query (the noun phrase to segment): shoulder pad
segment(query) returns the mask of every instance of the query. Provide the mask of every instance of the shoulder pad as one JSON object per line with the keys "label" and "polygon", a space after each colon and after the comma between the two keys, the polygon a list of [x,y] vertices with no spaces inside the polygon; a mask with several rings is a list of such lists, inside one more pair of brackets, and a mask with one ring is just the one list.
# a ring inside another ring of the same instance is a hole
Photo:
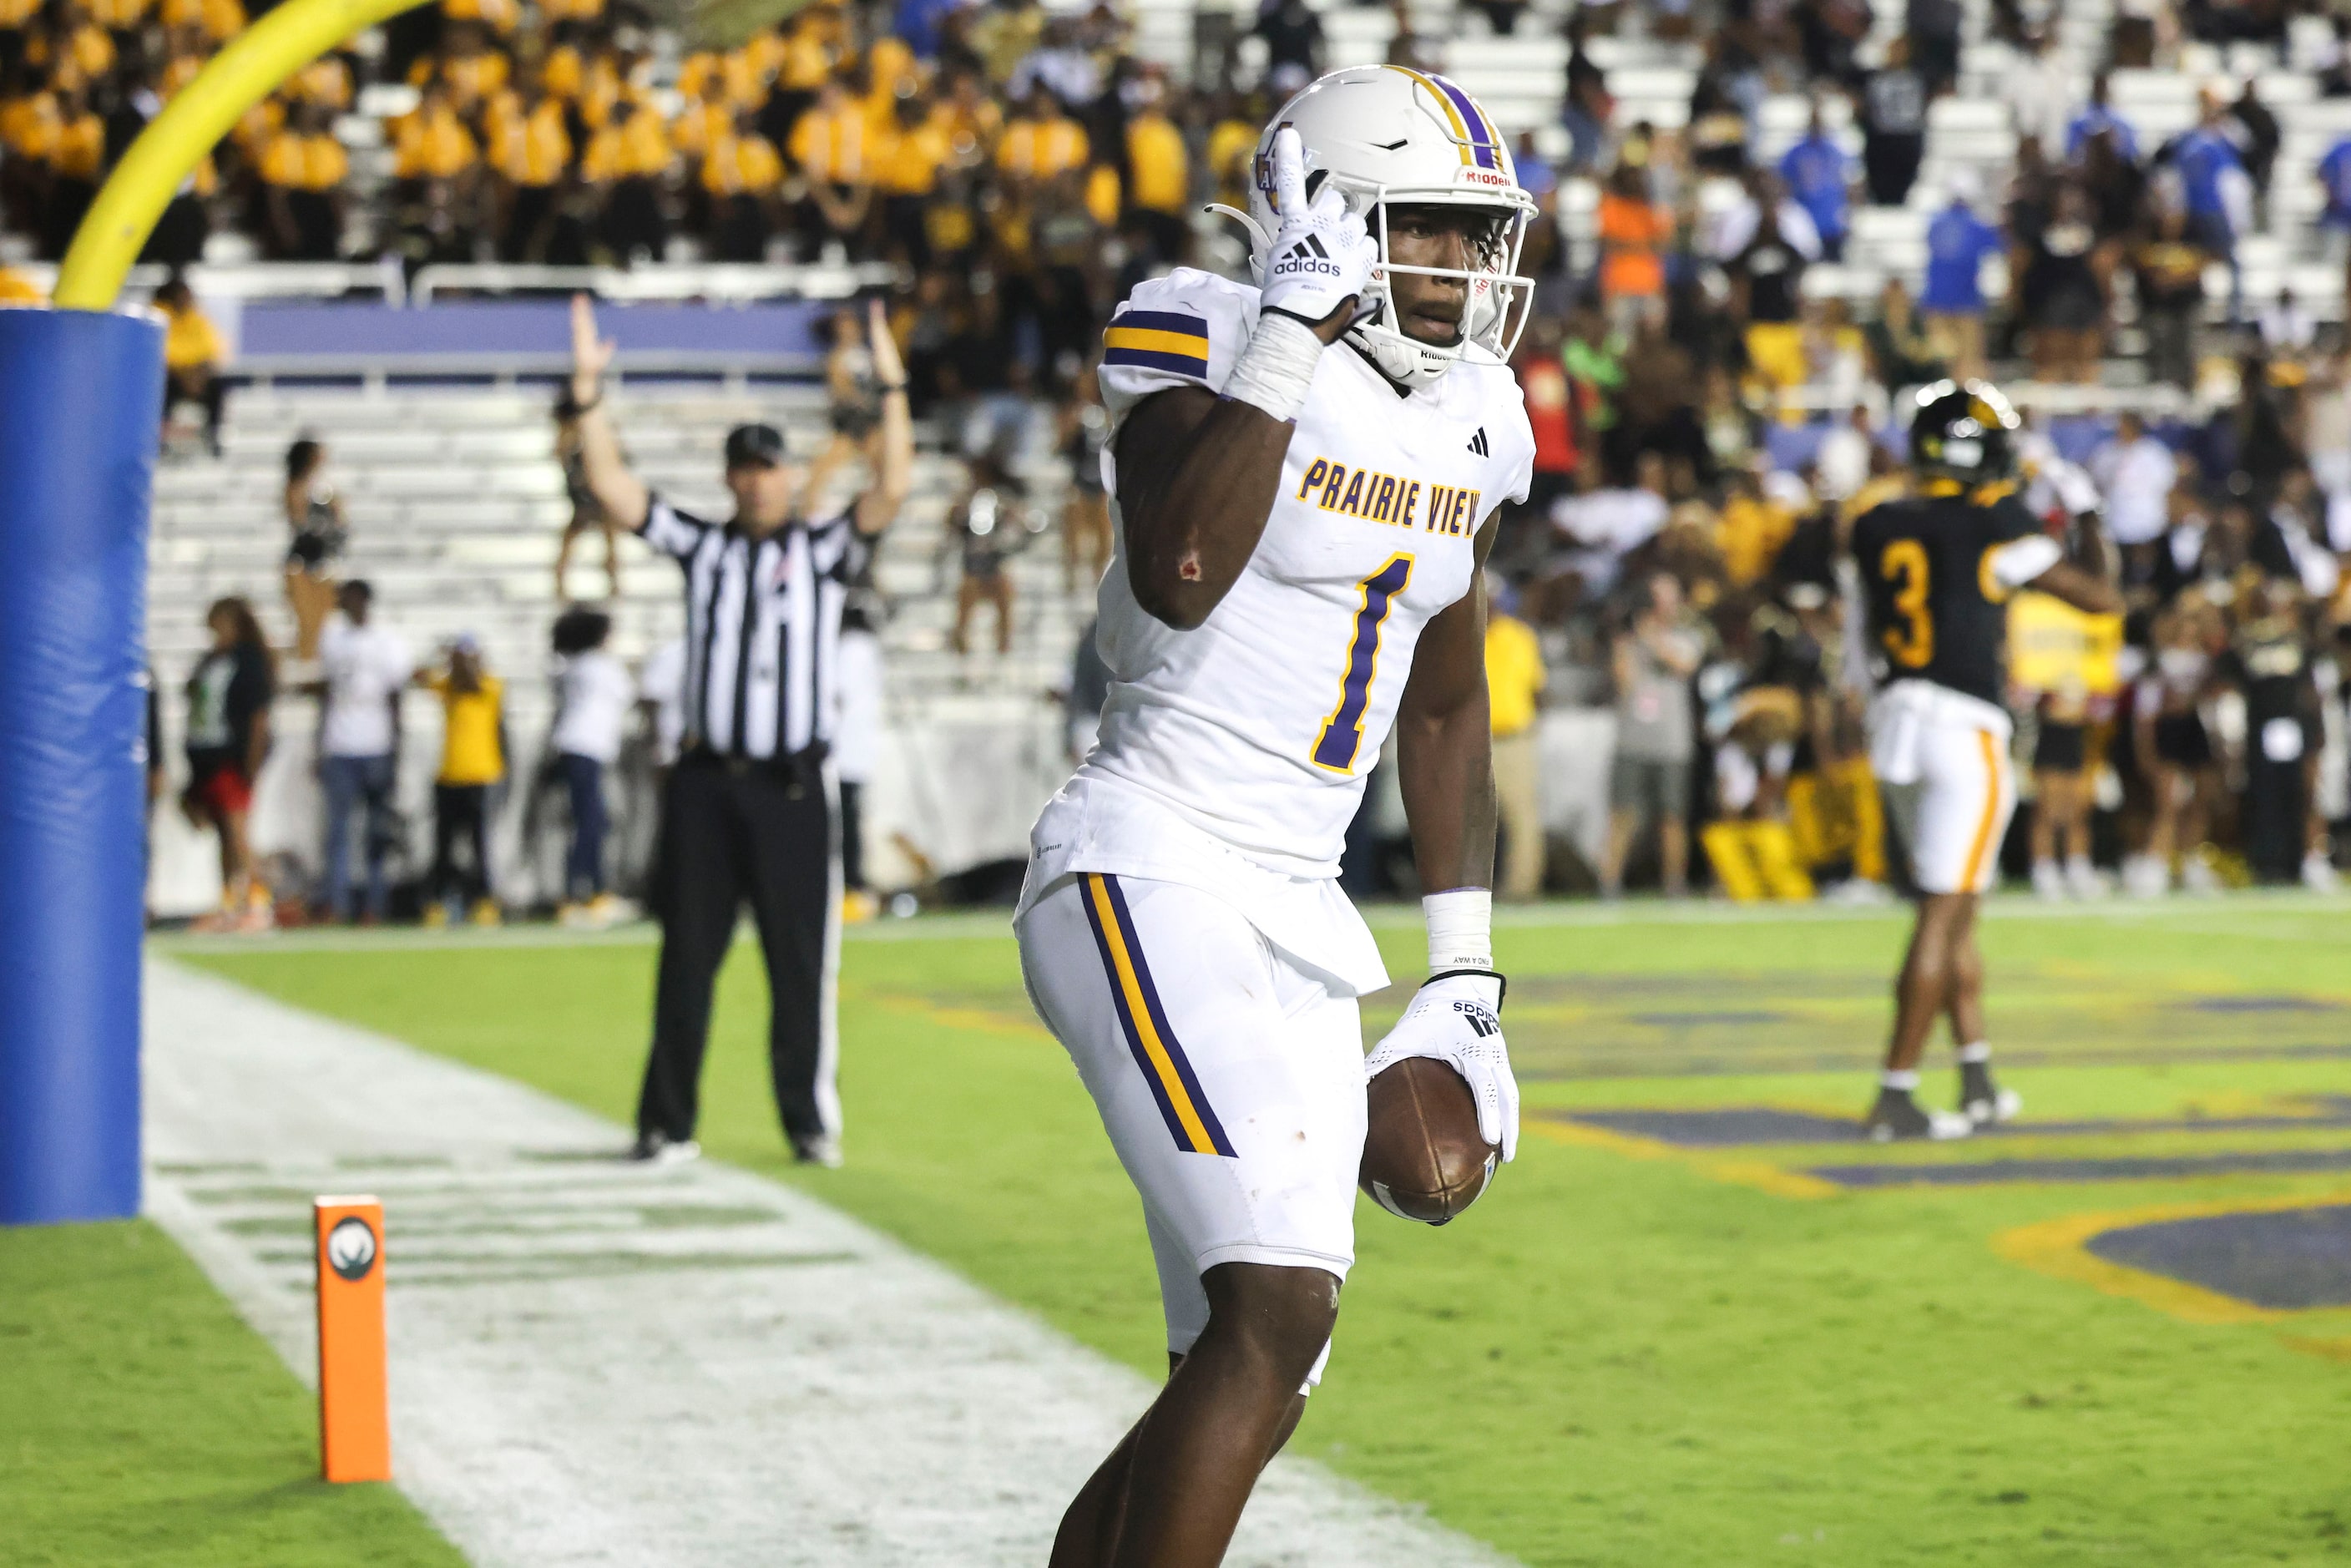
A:
{"label": "shoulder pad", "polygon": [[1165,277],[1140,283],[1118,309],[1104,332],[1099,382],[1113,431],[1128,411],[1153,392],[1187,383],[1219,391],[1253,331],[1258,306],[1257,290],[1196,269],[1178,268]]}

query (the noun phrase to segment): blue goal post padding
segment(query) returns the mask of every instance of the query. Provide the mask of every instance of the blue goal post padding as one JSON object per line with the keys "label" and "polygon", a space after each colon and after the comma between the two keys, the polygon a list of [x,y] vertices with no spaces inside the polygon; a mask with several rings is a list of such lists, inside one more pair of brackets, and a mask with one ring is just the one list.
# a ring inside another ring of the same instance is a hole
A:
{"label": "blue goal post padding", "polygon": [[163,394],[163,329],[153,316],[0,308],[0,1224],[129,1218],[141,1202],[140,971],[143,919],[147,674],[144,632],[149,510]]}

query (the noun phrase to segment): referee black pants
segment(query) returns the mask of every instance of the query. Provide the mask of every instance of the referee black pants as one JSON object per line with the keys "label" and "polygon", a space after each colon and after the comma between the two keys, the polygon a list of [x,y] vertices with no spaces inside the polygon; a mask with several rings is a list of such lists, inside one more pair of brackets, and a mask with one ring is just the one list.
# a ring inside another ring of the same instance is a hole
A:
{"label": "referee black pants", "polygon": [[688,755],[672,770],[665,790],[654,895],[664,932],[658,975],[653,1038],[637,1114],[638,1130],[679,1141],[693,1137],[698,1115],[698,1080],[706,1044],[715,978],[730,945],[740,905],[748,898],[757,924],[771,989],[769,1055],[774,1094],[788,1137],[838,1132],[833,982],[838,905],[833,817],[820,769]]}

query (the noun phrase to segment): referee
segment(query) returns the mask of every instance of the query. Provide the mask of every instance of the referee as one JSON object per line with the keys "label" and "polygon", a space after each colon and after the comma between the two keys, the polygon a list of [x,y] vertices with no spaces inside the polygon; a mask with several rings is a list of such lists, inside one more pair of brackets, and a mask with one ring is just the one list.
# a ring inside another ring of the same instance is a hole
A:
{"label": "referee", "polygon": [[655,1162],[691,1158],[715,979],[747,896],[757,922],[771,989],[770,1066],[780,1118],[797,1160],[835,1166],[841,1162],[834,985],[841,894],[834,783],[826,759],[836,711],[841,621],[848,587],[909,491],[913,444],[903,366],[877,301],[869,308],[870,350],[883,394],[875,482],[846,512],[817,522],[799,517],[807,470],[790,462],[782,433],[767,423],[738,426],[725,439],[725,480],[736,510],[725,525],[694,517],[653,495],[628,469],[600,398],[615,345],[600,339],[588,298],[573,299],[571,402],[577,413],[586,483],[610,519],[679,561],[684,570],[687,616],[684,749],[665,786],[656,898],[664,926],[652,1046],[639,1105],[633,1157]]}

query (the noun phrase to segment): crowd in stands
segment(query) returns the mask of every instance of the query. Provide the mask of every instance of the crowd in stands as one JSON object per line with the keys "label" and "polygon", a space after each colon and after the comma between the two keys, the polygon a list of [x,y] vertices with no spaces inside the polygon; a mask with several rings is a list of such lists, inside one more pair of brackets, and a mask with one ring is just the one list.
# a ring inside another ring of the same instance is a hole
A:
{"label": "crowd in stands", "polygon": [[[2237,875],[2328,879],[2325,817],[2342,818],[2345,555],[2351,550],[2351,413],[2340,337],[2290,294],[2246,298],[2238,261],[2286,182],[2320,182],[2333,256],[2351,229],[2351,139],[2312,169],[2282,166],[2280,120],[2250,76],[2206,85],[2193,126],[2159,140],[2114,105],[2107,69],[2169,65],[2195,39],[2283,47],[2294,6],[2192,0],[2120,6],[2085,94],[2053,54],[2056,8],[1999,0],[1991,25],[2019,62],[2001,85],[2019,151],[2000,178],[1939,172],[1920,196],[1932,107],[1959,78],[1963,7],[1916,0],[1888,43],[1860,0],[1800,0],[1785,5],[1657,6],[1636,25],[1703,53],[1685,126],[1654,125],[1621,112],[1592,43],[1631,8],[1575,6],[1557,139],[1519,139],[1519,178],[1541,204],[1523,263],[1540,280],[1516,362],[1539,443],[1534,495],[1509,517],[1494,570],[1522,705],[1614,706],[1619,740],[1609,828],[1595,865],[1515,854],[1512,884],[1714,882],[1761,897],[1886,881],[1838,559],[1852,517],[1899,486],[1904,393],[1945,375],[2186,393],[2151,423],[2097,413],[2043,422],[2028,444],[2027,500],[2058,531],[2102,533],[2118,550],[2132,604],[2119,648],[2092,652],[2051,688],[2017,687],[2022,755],[2051,801],[2020,833],[2043,892],[2102,892],[2091,853],[2137,892]],[[1104,318],[1134,280],[1180,263],[1235,264],[1194,214],[1206,199],[1243,204],[1249,153],[1271,103],[1335,59],[1306,0],[1268,0],[1229,31],[1224,57],[1183,82],[1131,52],[1131,22],[1106,2],[1079,13],[1020,0],[813,5],[727,49],[677,50],[619,0],[444,0],[311,67],[249,115],[175,202],[150,252],[184,263],[215,225],[240,228],[269,256],[651,263],[668,257],[883,260],[899,267],[891,319],[922,414],[972,464],[950,528],[960,649],[985,612],[1000,646],[1014,618],[1007,559],[1058,523],[1073,590],[1100,567],[1104,516],[1092,481],[1102,427],[1088,374]],[[245,19],[236,0],[0,0],[0,187],[7,225],[54,256],[127,140]],[[1860,303],[1806,281],[1847,251],[1862,208],[1928,207],[1925,267]],[[390,123],[391,184],[360,204],[337,125],[364,84],[413,89]],[[1793,84],[1820,105],[1802,139],[1766,158],[1757,106]],[[1075,482],[1058,518],[1030,497],[1038,452],[1059,452]],[[1441,68],[1445,47],[1399,8],[1392,60]],[[853,362],[834,356],[835,426],[852,441],[862,392]],[[174,370],[201,402],[207,363],[193,327]],[[2351,97],[2347,25],[2316,91]],[[1597,192],[1596,249],[1564,215],[1586,183]],[[1520,5],[1477,7],[1498,33],[1531,26]],[[1243,33],[1262,42],[1262,71],[1236,68]]]}
{"label": "crowd in stands", "polygon": [[[2043,421],[2026,435],[2022,492],[2050,529],[2085,549],[2115,548],[2131,607],[2119,632],[2057,621],[2044,628],[2071,657],[2016,659],[2011,694],[2029,799],[2013,858],[2045,896],[2100,896],[2119,883],[2140,895],[2251,879],[2334,884],[2329,822],[2351,816],[2343,678],[2351,663],[2351,412],[2342,340],[2286,295],[2252,302],[2234,285],[2237,252],[2283,178],[2327,181],[2329,224],[2346,224],[2349,142],[2315,171],[2278,167],[2279,127],[2252,78],[2203,89],[2194,126],[2159,142],[2111,107],[2104,68],[2076,101],[2065,72],[2043,68],[2055,14],[2037,25],[1996,8],[2023,66],[2004,89],[2020,150],[2003,190],[1960,172],[1932,194],[1923,278],[1891,278],[1865,319],[1803,276],[1839,256],[1861,205],[1913,205],[1930,103],[1952,86],[1958,42],[1919,26],[1938,6],[1911,6],[1912,29],[1871,62],[1855,57],[1863,6],[1792,5],[1776,30],[1750,15],[1712,36],[1686,130],[1613,125],[1600,74],[1570,89],[1571,167],[1599,182],[1599,255],[1588,270],[1536,254],[1545,281],[1517,364],[1539,440],[1537,489],[1498,549],[1499,601],[1542,637],[1551,701],[1614,706],[1617,741],[1598,862],[1552,875],[1618,892],[1635,851],[1654,833],[1656,883],[1675,894],[1687,885],[1694,829],[1717,886],[1739,897],[1809,897],[1823,880],[1871,897],[1889,878],[1847,612],[1856,593],[1841,548],[1855,517],[1903,488],[1903,426],[1913,389],[1949,376],[2194,392],[2161,422],[2097,414]],[[1821,104],[1848,99],[1859,154],[1815,111],[1806,135],[1771,162],[1752,157],[1746,104],[1800,68]],[[2166,12],[2158,48],[2200,28],[2282,40],[2283,12],[2207,5]],[[2141,17],[2117,12],[2111,64],[2128,60]],[[2232,277],[2224,311],[2209,311],[2205,275],[2219,263]],[[1553,172],[1522,155],[1522,180],[1550,201]],[[1993,258],[2006,260],[2006,291],[1985,290]],[[2339,64],[2321,90],[2351,92]]]}

